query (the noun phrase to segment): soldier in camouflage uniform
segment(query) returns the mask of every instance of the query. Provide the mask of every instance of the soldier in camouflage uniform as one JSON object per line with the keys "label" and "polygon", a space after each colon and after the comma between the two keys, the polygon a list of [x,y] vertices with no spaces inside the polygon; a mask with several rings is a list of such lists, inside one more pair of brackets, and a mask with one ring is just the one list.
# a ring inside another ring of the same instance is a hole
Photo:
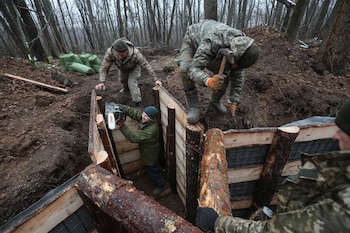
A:
{"label": "soldier in camouflage uniform", "polygon": [[141,103],[141,94],[140,89],[138,86],[138,80],[141,76],[141,67],[147,70],[156,85],[162,85],[161,81],[157,80],[156,74],[150,65],[142,54],[130,41],[125,38],[121,38],[116,40],[110,48],[108,48],[102,62],[99,74],[99,79],[100,83],[96,85],[95,89],[100,90],[105,90],[105,83],[107,75],[113,63],[118,67],[119,71],[119,79],[123,85],[124,89],[121,89],[121,92],[126,92],[130,91],[131,96],[134,103],[136,107],[140,107]]}
{"label": "soldier in camouflage uniform", "polygon": [[335,122],[339,129],[338,129],[333,138],[338,141],[340,151],[313,155],[306,155],[302,156],[302,165],[297,175],[289,176],[281,185],[278,195],[278,204],[276,214],[270,219],[266,221],[256,221],[233,217],[224,216],[218,217],[217,213],[211,208],[198,208],[197,213],[197,225],[204,230],[210,230],[219,233],[225,233],[272,232],[276,233],[291,232],[329,233],[334,232],[341,233],[350,232],[350,98],[342,107],[337,115]]}
{"label": "soldier in camouflage uniform", "polygon": [[[183,84],[183,88],[185,92],[187,103],[189,110],[187,120],[190,124],[198,122],[199,118],[199,108],[197,92],[195,82],[202,86],[206,86],[214,90],[212,94],[211,103],[221,114],[226,114],[226,107],[220,101],[225,92],[230,82],[230,90],[229,99],[231,115],[234,116],[243,86],[244,82],[244,69],[252,65],[257,61],[259,54],[259,49],[253,39],[246,36],[243,32],[213,20],[204,20],[199,23],[189,26],[183,40],[178,60],[180,67],[180,74]],[[226,65],[224,73],[228,78],[224,78],[224,76],[219,75],[210,76],[205,70],[205,68],[216,74],[218,74],[223,55],[218,52],[222,48],[228,48],[232,50],[233,54],[233,58]]]}

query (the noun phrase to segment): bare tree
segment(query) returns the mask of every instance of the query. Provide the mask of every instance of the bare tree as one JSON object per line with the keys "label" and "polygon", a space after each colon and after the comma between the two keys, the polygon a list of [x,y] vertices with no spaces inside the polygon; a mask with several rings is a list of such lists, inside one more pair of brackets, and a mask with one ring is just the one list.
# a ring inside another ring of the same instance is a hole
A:
{"label": "bare tree", "polygon": [[300,23],[305,12],[309,0],[298,0],[298,1],[295,7],[292,15],[287,27],[286,33],[288,36],[290,42],[294,42],[297,36],[299,27],[300,27]]}
{"label": "bare tree", "polygon": [[350,3],[346,0],[338,0],[335,9],[338,11],[333,11],[336,15],[335,21],[327,39],[323,40],[318,52],[317,51],[318,60],[323,62],[327,69],[332,73],[336,75],[344,75],[347,73],[348,55],[350,51],[348,44],[350,37],[350,29],[349,25],[350,17]]}
{"label": "bare tree", "polygon": [[210,19],[217,20],[217,0],[204,0],[204,7],[205,17],[206,19]]}

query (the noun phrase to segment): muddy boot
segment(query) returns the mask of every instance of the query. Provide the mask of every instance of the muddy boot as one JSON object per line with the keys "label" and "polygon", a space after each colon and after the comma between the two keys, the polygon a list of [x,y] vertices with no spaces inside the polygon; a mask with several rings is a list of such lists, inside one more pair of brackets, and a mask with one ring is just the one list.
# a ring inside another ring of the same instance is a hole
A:
{"label": "muddy boot", "polygon": [[212,95],[212,97],[210,103],[220,114],[225,114],[227,111],[226,107],[220,102],[220,100],[224,93],[220,91],[219,92],[215,92],[215,90]]}
{"label": "muddy boot", "polygon": [[186,100],[188,108],[187,122],[190,124],[194,124],[198,122],[199,120],[199,107],[197,91],[198,90],[194,89],[190,91],[187,91],[186,94]]}

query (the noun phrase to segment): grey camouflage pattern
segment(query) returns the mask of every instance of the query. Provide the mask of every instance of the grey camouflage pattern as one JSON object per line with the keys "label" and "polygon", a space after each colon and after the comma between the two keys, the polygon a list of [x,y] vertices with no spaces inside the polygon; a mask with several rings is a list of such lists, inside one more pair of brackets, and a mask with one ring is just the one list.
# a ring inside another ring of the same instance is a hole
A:
{"label": "grey camouflage pattern", "polygon": [[[190,25],[183,39],[178,60],[181,72],[188,72],[188,78],[192,81],[204,86],[207,79],[212,76],[205,71],[206,68],[215,74],[217,74],[222,60],[222,55],[218,53],[220,48],[229,48],[233,51],[235,60],[239,60],[242,55],[251,45],[254,41],[252,38],[248,37],[242,32],[222,23],[212,20],[204,20],[199,23]],[[227,63],[224,72],[228,77],[231,84],[230,97],[230,101],[237,104],[244,84],[244,70],[240,69],[232,70],[232,64]],[[184,86],[184,91],[191,89],[191,87]]]}
{"label": "grey camouflage pattern", "polygon": [[220,233],[228,232],[233,233],[238,232],[242,233],[259,232],[269,232],[280,233],[287,232],[326,233],[334,232],[341,233],[350,232],[350,151],[343,151],[341,152],[333,152],[311,156],[304,158],[303,164],[298,175],[288,177],[281,186],[278,196],[279,202],[276,213],[270,220],[264,221],[257,221],[247,220],[235,217],[219,217],[215,224],[215,232]]}
{"label": "grey camouflage pattern", "polygon": [[107,49],[107,50],[103,59],[102,62],[99,74],[99,81],[101,82],[105,82],[106,80],[107,74],[109,71],[112,65],[115,64],[120,71],[124,73],[128,73],[134,69],[135,67],[140,66],[146,70],[154,81],[158,80],[157,79],[156,75],[153,69],[146,59],[138,49],[134,47],[134,45],[128,40],[124,38],[119,38],[125,41],[129,47],[128,52],[129,50],[128,55],[123,61],[114,56],[111,47]]}

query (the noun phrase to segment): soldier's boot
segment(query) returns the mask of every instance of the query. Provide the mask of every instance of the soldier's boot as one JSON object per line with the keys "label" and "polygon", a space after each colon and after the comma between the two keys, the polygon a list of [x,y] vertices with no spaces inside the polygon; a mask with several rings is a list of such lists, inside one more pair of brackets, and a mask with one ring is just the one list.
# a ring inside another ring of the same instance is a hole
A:
{"label": "soldier's boot", "polygon": [[221,100],[221,98],[224,94],[226,92],[220,91],[213,91],[213,92],[210,103],[220,114],[225,114],[227,111],[226,107],[222,104],[220,100]]}
{"label": "soldier's boot", "polygon": [[197,90],[195,89],[193,89],[193,90],[185,92],[186,96],[186,100],[188,108],[187,122],[190,124],[194,124],[198,122],[199,120],[200,113],[199,110],[199,106]]}

